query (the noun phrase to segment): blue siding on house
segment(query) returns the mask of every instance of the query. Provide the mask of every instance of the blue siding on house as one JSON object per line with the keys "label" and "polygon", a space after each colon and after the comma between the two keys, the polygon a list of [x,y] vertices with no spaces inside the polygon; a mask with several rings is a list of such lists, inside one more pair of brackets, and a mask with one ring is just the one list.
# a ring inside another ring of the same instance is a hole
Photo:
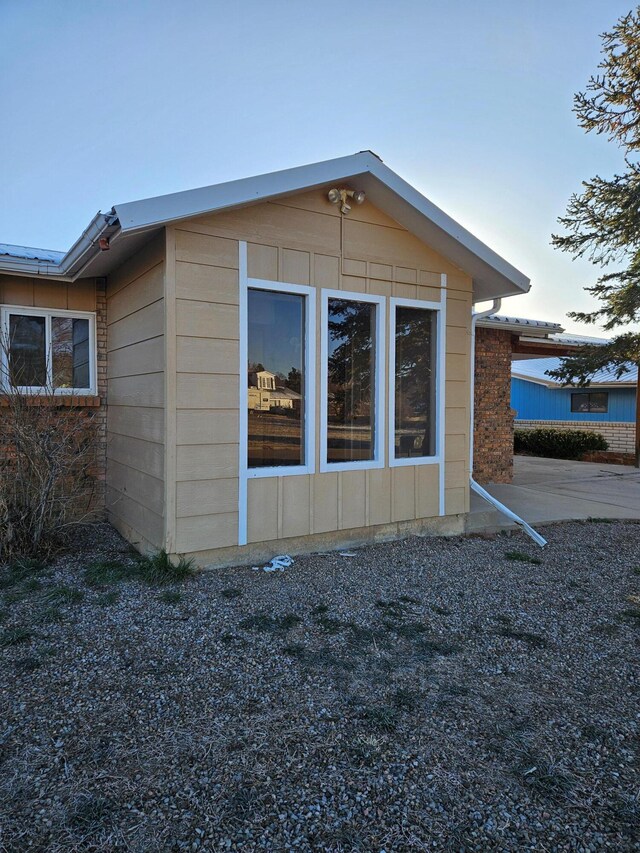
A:
{"label": "blue siding on house", "polygon": [[515,420],[544,420],[610,422],[633,422],[635,418],[635,388],[614,388],[606,389],[609,396],[607,413],[583,413],[571,412],[571,393],[582,390],[573,388],[551,388],[532,382],[513,377],[511,381],[511,406],[517,412]]}

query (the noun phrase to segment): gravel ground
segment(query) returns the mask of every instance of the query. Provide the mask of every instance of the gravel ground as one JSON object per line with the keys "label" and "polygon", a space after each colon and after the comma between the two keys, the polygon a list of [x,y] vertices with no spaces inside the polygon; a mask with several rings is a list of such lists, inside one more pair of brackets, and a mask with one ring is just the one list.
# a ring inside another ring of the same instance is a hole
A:
{"label": "gravel ground", "polygon": [[325,554],[300,557],[284,573],[264,574],[247,567],[204,573],[182,583],[160,587],[133,580],[88,583],[84,571],[99,559],[133,564],[127,545],[106,525],[86,533],[48,569],[0,573],[3,623],[0,627],[0,851],[175,851],[184,850],[357,851],[640,851],[640,718],[638,659],[640,632],[640,525],[628,522],[583,522],[547,527],[548,546],[543,553],[521,535],[488,538],[412,539],[360,549],[353,557]]}

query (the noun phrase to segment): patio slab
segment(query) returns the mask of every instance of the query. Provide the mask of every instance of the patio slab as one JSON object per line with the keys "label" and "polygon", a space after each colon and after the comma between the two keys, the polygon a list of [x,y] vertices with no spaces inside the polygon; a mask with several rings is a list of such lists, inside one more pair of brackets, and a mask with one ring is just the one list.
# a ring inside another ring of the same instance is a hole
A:
{"label": "patio slab", "polygon": [[[606,464],[516,456],[514,460],[514,476],[512,484],[490,484],[485,487],[491,495],[532,525],[550,522],[591,518],[640,519],[640,470],[625,466]],[[516,526],[472,492],[471,505],[467,526],[468,533],[512,528]]]}

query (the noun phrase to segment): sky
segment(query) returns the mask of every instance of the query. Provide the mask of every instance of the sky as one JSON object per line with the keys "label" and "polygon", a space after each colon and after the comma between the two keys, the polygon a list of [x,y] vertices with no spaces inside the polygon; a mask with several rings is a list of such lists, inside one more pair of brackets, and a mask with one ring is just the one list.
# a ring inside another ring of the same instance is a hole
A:
{"label": "sky", "polygon": [[114,204],[254,175],[370,149],[436,204],[532,279],[531,293],[503,301],[501,313],[562,323],[571,333],[598,334],[598,327],[579,325],[565,316],[568,310],[590,310],[598,305],[583,289],[597,278],[598,270],[553,249],[549,242],[571,194],[596,173],[606,177],[623,168],[621,151],[605,139],[580,130],[572,110],[573,94],[583,88],[600,60],[600,35],[633,6],[631,0],[485,0],[239,0],[137,0],[107,5],[77,0],[0,0],[0,242],[62,250],[69,249],[98,209],[107,210]]}

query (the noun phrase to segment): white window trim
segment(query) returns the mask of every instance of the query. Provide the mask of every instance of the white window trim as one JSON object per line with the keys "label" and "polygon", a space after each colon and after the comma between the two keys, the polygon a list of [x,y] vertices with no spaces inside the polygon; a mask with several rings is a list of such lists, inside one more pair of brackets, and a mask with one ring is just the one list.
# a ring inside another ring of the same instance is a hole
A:
{"label": "white window trim", "polygon": [[[0,355],[0,381],[3,393],[7,391],[5,380],[8,375],[8,355],[5,342],[9,342],[10,328],[10,315],[23,315],[41,317],[45,319],[46,365],[48,388],[52,385],[51,321],[53,317],[67,317],[75,319],[87,319],[89,323],[89,362],[90,384],[88,388],[54,388],[53,393],[57,396],[95,396],[97,392],[96,328],[96,313],[61,309],[45,309],[3,304],[0,308],[0,323],[2,338],[2,345]],[[18,393],[33,394],[42,394],[43,390],[47,390],[47,386],[20,386],[16,389]]]}
{"label": "white window trim", "polygon": [[[315,426],[316,322],[315,288],[309,286],[275,281],[250,278],[241,271],[240,292],[240,389],[240,457],[241,461],[240,476],[249,479],[302,475],[315,473]],[[305,460],[303,465],[254,468],[248,467],[248,393],[246,373],[248,357],[248,289],[256,289],[305,296],[305,346],[304,367],[305,371],[304,436]]]}
{"label": "white window trim", "polygon": [[[320,473],[336,471],[363,470],[384,467],[385,427],[384,407],[385,403],[385,376],[386,348],[385,336],[386,322],[385,313],[386,297],[362,293],[328,289],[321,289],[321,379],[320,404]],[[368,303],[376,306],[374,383],[375,387],[374,410],[374,458],[370,460],[357,460],[345,462],[331,462],[327,461],[328,416],[328,301],[333,298]]]}
{"label": "white window trim", "polygon": [[[389,374],[389,420],[388,424],[389,438],[388,446],[389,460],[389,467],[396,467],[431,464],[441,464],[441,471],[444,471],[445,407],[445,372],[446,340],[445,336],[446,322],[446,293],[444,290],[442,302],[435,302],[391,297],[390,303]],[[435,454],[431,456],[404,458],[395,459],[395,371],[396,311],[397,306],[436,311],[436,379],[435,402]],[[440,490],[444,491],[441,483]],[[441,495],[441,502],[445,496]]]}

